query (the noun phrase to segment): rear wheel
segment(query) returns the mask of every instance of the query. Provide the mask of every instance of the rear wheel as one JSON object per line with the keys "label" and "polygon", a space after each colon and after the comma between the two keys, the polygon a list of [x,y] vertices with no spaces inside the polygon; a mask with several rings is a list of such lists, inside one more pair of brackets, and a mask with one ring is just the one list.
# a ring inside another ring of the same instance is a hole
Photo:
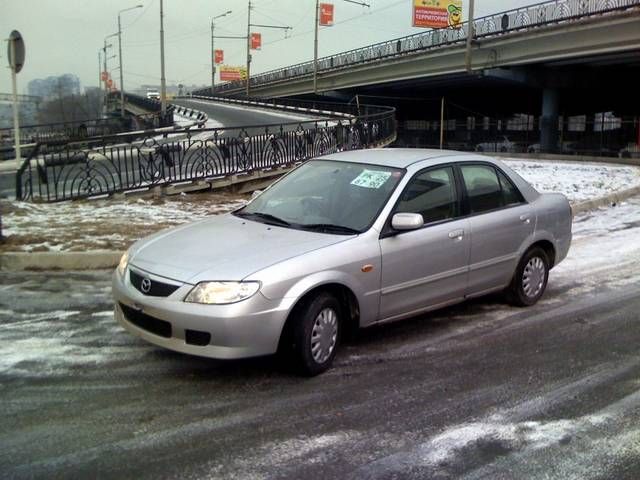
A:
{"label": "rear wheel", "polygon": [[542,248],[534,247],[527,251],[520,261],[514,275],[511,283],[506,292],[508,301],[517,306],[530,306],[536,303],[540,299],[544,292],[547,284],[549,271],[549,262],[547,254]]}
{"label": "rear wheel", "polygon": [[336,353],[338,343],[341,335],[342,317],[342,308],[337,299],[329,293],[322,292],[306,301],[296,309],[292,334],[292,351],[294,358],[301,373],[311,376],[319,374],[330,368]]}

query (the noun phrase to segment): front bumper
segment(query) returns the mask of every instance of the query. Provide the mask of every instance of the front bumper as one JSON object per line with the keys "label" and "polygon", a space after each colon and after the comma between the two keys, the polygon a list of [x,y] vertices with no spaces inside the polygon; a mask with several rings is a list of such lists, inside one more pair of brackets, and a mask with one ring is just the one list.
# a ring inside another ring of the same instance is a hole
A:
{"label": "front bumper", "polygon": [[[153,297],[142,294],[129,281],[129,267],[123,279],[115,270],[112,277],[112,287],[115,304],[115,319],[129,332],[153,344],[179,352],[218,359],[237,359],[276,353],[282,330],[291,306],[287,300],[275,301],[267,299],[259,292],[249,299],[237,303],[225,305],[207,305],[187,303],[181,301],[194,286],[186,284],[167,297]],[[153,279],[153,275],[144,273]]]}

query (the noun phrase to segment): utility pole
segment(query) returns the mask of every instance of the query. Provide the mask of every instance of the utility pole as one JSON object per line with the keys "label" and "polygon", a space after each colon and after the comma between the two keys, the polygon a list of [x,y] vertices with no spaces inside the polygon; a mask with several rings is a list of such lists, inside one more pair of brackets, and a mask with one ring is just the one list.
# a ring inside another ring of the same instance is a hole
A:
{"label": "utility pole", "polygon": [[164,40],[164,26],[163,16],[164,18],[163,10],[163,0],[160,0],[160,41],[161,63],[161,90],[160,94],[161,98],[161,113],[163,117],[166,113],[166,90],[165,67]]}
{"label": "utility pole", "polygon": [[250,74],[251,52],[250,30],[251,28],[251,0],[249,0],[248,3],[247,29],[247,49],[246,72],[246,97],[249,98],[250,96]]}
{"label": "utility pole", "polygon": [[315,30],[314,40],[314,67],[313,86],[314,94],[318,93],[317,85],[318,63],[318,49],[319,27],[319,13],[320,7],[319,0],[316,0],[315,5],[315,25],[314,32]]}
{"label": "utility pole", "polygon": [[475,33],[474,30],[474,0],[469,0],[468,27],[467,37],[466,42],[465,63],[467,72],[470,73],[472,72],[471,61],[471,50],[473,38]]}
{"label": "utility pole", "polygon": [[[319,0],[316,0],[315,5],[315,16],[314,39],[314,65],[313,86],[314,94],[318,93],[317,85],[318,67],[318,56],[319,34],[320,6]],[[353,3],[365,7],[370,8],[370,5],[364,2],[353,0],[342,0],[348,3]]]}
{"label": "utility pole", "polygon": [[121,14],[124,12],[129,11],[143,7],[140,4],[133,7],[128,8],[120,10],[117,15],[118,23],[118,38],[119,60],[120,85],[121,113],[121,117],[125,117],[124,98],[123,68],[122,59],[121,24]]}
{"label": "utility pole", "polygon": [[215,64],[214,33],[214,21],[217,19],[225,16],[233,12],[230,10],[212,18],[211,23],[211,83],[211,94],[213,95],[215,84],[215,73],[216,69]]}
{"label": "utility pole", "polygon": [[247,99],[250,95],[250,78],[251,48],[251,27],[278,29],[285,30],[285,34],[286,36],[286,31],[292,29],[292,27],[286,26],[269,25],[261,24],[251,24],[251,0],[248,1],[247,42],[247,66],[246,93]]}

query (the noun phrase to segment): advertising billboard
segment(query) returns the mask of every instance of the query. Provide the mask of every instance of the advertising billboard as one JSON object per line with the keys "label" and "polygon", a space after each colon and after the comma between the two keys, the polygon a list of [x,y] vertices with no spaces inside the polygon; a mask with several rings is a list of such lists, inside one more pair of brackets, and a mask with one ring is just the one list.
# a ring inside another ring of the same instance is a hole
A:
{"label": "advertising billboard", "polygon": [[437,28],[460,28],[462,23],[462,0],[413,0],[413,20],[412,24],[414,27]]}

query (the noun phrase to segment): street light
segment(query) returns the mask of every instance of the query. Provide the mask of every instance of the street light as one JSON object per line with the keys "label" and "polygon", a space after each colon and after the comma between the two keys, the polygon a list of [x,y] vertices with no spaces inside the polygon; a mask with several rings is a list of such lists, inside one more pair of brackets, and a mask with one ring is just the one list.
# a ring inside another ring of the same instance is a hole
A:
{"label": "street light", "polygon": [[211,88],[212,96],[214,91],[215,79],[215,62],[214,55],[215,57],[214,42],[214,20],[225,16],[233,12],[230,10],[224,13],[213,17],[211,21],[211,71],[212,69],[211,78]]}
{"label": "street light", "polygon": [[120,10],[117,15],[118,19],[118,34],[119,59],[120,81],[120,86],[121,108],[121,115],[123,118],[125,114],[124,103],[124,91],[123,76],[122,57],[121,34],[121,13],[144,7],[140,4],[135,6]]}
{"label": "street light", "polygon": [[[314,50],[314,63],[313,86],[314,94],[318,93],[317,83],[318,69],[318,54],[319,32],[319,23],[320,5],[319,0],[316,0],[315,5],[315,9]],[[354,4],[369,8],[371,6],[365,2],[363,2],[356,0],[342,0],[345,2]]]}

